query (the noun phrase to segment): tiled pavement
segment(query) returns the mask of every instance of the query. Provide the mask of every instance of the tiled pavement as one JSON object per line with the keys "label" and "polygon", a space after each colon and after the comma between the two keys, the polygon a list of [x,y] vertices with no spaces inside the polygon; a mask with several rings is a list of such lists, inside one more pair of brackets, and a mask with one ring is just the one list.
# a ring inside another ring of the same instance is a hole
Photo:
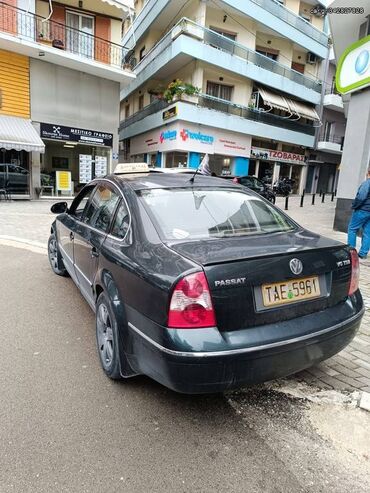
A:
{"label": "tiled pavement", "polygon": [[[359,332],[353,341],[347,348],[337,355],[323,363],[292,377],[320,388],[342,390],[362,390],[370,392],[370,260],[361,261],[361,288],[366,307],[366,312]],[[54,216],[49,211],[52,202],[47,201],[21,202],[0,202],[0,240],[8,238],[26,240],[34,244],[46,246],[52,220]],[[312,206],[310,197],[306,197],[304,207],[299,208],[299,197],[290,197],[289,202],[289,214],[299,223],[312,230],[339,240],[346,241],[346,235],[332,230],[335,202],[331,202],[329,197],[324,204],[317,200],[316,205]],[[277,200],[277,206],[284,207],[284,198]]]}

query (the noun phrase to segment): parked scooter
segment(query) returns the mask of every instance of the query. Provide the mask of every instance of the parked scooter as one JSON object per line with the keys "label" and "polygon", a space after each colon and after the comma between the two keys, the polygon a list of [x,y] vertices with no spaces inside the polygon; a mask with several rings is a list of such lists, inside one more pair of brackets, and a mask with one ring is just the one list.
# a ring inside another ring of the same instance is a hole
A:
{"label": "parked scooter", "polygon": [[285,197],[289,195],[292,191],[292,186],[295,182],[295,180],[290,179],[285,177],[285,178],[278,179],[274,184],[273,189],[276,194],[277,195],[281,195]]}

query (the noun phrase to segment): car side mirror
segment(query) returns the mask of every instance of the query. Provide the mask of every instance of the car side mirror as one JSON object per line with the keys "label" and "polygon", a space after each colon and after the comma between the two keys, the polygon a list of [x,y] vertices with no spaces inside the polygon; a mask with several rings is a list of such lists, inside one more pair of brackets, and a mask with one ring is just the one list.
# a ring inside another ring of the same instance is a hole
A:
{"label": "car side mirror", "polygon": [[51,212],[55,214],[60,214],[64,213],[68,211],[68,206],[67,202],[60,202],[53,204],[51,207]]}

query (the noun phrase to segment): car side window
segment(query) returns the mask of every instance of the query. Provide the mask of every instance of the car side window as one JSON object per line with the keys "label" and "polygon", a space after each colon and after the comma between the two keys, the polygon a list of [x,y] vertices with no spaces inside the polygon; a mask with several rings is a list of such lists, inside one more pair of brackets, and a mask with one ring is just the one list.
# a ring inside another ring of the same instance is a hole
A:
{"label": "car side window", "polygon": [[117,212],[113,225],[111,233],[114,236],[120,239],[124,239],[129,229],[130,221],[130,217],[126,202],[122,200]]}
{"label": "car side window", "polygon": [[107,232],[116,206],[120,198],[118,192],[105,185],[98,185],[89,204],[87,211],[83,218],[83,221],[90,226],[102,231],[103,232]]}
{"label": "car side window", "polygon": [[77,219],[81,219],[84,213],[87,209],[88,202],[94,190],[95,186],[91,186],[83,189],[79,195],[76,198],[71,207],[71,214],[73,214]]}

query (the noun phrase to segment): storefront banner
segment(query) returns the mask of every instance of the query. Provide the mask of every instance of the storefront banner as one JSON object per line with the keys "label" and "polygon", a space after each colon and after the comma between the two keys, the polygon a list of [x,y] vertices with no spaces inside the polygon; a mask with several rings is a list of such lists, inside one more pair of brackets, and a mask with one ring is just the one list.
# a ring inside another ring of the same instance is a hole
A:
{"label": "storefront banner", "polygon": [[232,156],[250,157],[251,138],[250,136],[204,126],[191,125],[186,122],[176,122],[168,126],[131,138],[130,149],[132,155],[155,152],[178,151],[185,151]]}
{"label": "storefront banner", "polygon": [[108,147],[112,147],[113,141],[113,134],[92,130],[64,126],[55,124],[41,123],[40,126],[40,134],[41,138],[63,141],[67,141],[76,142],[87,145],[99,145]]}
{"label": "storefront banner", "polygon": [[288,163],[293,164],[305,164],[305,155],[297,154],[283,151],[267,149],[262,148],[252,147],[250,157],[257,159]]}
{"label": "storefront banner", "polygon": [[72,185],[71,172],[69,171],[58,171],[60,170],[56,171],[56,190],[59,191],[72,191]]}

